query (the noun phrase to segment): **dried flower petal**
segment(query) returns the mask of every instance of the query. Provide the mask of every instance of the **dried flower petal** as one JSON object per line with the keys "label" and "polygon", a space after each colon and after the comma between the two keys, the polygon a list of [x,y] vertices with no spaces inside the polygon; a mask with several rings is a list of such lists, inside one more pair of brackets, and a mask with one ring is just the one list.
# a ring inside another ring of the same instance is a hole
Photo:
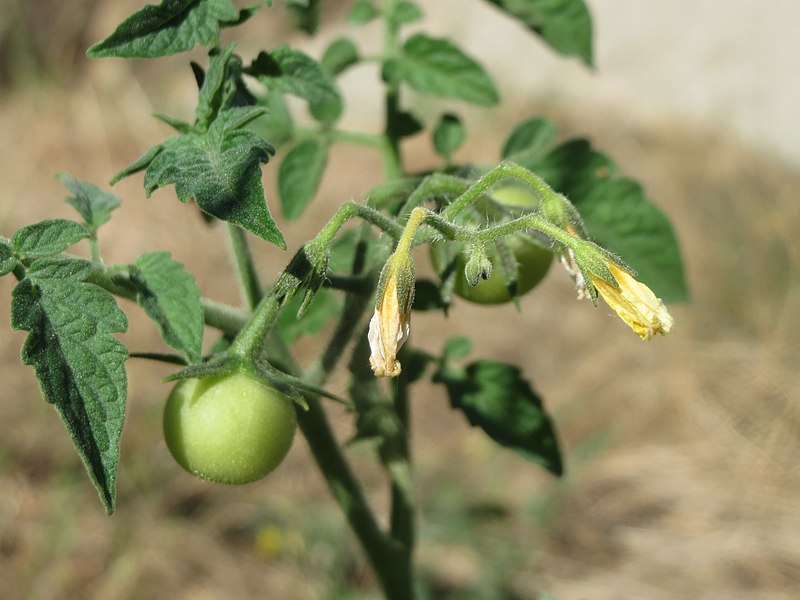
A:
{"label": "dried flower petal", "polygon": [[626,271],[613,263],[606,263],[619,287],[617,287],[598,277],[592,275],[592,282],[605,301],[619,316],[626,323],[644,340],[649,340],[656,334],[666,334],[672,329],[673,319],[661,299],[656,296],[649,287],[638,281]]}
{"label": "dried flower petal", "polygon": [[394,377],[400,374],[401,366],[396,354],[408,338],[410,331],[410,312],[407,307],[401,309],[398,298],[397,277],[392,275],[387,280],[382,299],[378,305],[369,324],[368,339],[371,351],[370,364],[375,375],[379,377]]}

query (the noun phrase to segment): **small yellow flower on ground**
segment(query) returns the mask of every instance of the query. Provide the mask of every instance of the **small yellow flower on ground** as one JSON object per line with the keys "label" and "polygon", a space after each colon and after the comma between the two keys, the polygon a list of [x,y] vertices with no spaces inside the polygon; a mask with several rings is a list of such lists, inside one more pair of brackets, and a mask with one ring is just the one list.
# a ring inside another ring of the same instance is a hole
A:
{"label": "small yellow flower on ground", "polygon": [[656,334],[666,334],[672,329],[673,319],[661,299],[656,296],[649,287],[638,281],[629,273],[610,261],[607,265],[618,286],[615,286],[599,277],[592,275],[592,282],[599,293],[605,301],[619,316],[626,323],[644,340],[649,340]]}

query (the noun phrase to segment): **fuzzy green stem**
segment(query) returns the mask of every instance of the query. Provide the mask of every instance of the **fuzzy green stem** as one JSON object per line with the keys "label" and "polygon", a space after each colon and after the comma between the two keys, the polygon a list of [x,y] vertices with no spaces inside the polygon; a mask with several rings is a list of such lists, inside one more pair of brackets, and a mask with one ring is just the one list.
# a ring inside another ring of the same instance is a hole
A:
{"label": "fuzzy green stem", "polygon": [[[405,376],[401,373],[394,391],[394,407],[404,432],[401,445],[398,450],[401,456],[401,469],[405,472],[395,475],[392,480],[390,525],[392,537],[401,543],[404,547],[413,548],[415,543],[415,526],[414,517],[415,509],[411,483],[410,430],[410,417],[409,384]],[[403,475],[407,476],[405,482],[400,479]]]}
{"label": "fuzzy green stem", "polygon": [[542,179],[523,167],[511,162],[503,162],[476,181],[473,185],[451,204],[442,211],[442,216],[451,219],[468,207],[481,195],[486,193],[495,185],[501,181],[510,179],[521,183],[532,190],[542,203],[551,199],[556,194]]}
{"label": "fuzzy green stem", "polygon": [[244,230],[234,224],[228,223],[227,227],[233,261],[237,271],[243,300],[248,308],[253,311],[263,297],[263,290],[256,272],[254,263]]}
{"label": "fuzzy green stem", "polygon": [[[383,152],[385,180],[390,181],[401,177],[403,173],[402,160],[400,152],[400,138],[397,132],[396,126],[402,114],[400,107],[400,87],[398,81],[388,81],[385,86],[385,127],[384,132],[387,142]],[[399,24],[396,19],[392,18],[397,8],[397,0],[385,0],[383,8],[384,20],[384,65],[399,55]]]}
{"label": "fuzzy green stem", "polygon": [[316,237],[313,243],[318,243],[329,246],[342,226],[350,219],[357,217],[377,227],[397,240],[403,233],[403,227],[394,220],[384,215],[372,207],[352,201],[349,201],[339,207],[337,211]]}

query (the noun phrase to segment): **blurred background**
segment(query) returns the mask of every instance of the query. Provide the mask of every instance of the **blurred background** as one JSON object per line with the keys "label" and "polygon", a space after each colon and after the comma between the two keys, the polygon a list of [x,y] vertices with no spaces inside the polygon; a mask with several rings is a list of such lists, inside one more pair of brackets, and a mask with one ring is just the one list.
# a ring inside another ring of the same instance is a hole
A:
{"label": "blurred background", "polygon": [[[794,31],[800,8],[793,0],[772,0],[768,10],[752,1],[676,0],[588,0],[595,22],[596,71],[556,56],[485,2],[421,1],[430,34],[460,39],[494,75],[504,99],[502,108],[481,111],[443,103],[466,118],[471,140],[454,158],[488,163],[495,160],[506,131],[523,118],[539,113],[556,121],[563,137],[588,136],[672,218],[682,247],[693,301],[670,308],[677,321],[672,335],[644,344],[602,305],[597,310],[575,300],[571,283],[558,268],[521,304],[521,311],[456,305],[447,319],[438,314],[415,315],[415,344],[436,350],[451,335],[468,332],[477,340],[472,356],[517,361],[544,399],[561,433],[568,473],[558,481],[494,444],[450,409],[442,389],[422,386],[413,403],[421,536],[418,563],[437,598],[598,600],[791,599],[800,587],[800,327],[800,207],[800,89]],[[130,393],[120,469],[117,514],[107,518],[54,411],[42,400],[31,369],[18,364],[24,334],[3,327],[0,337],[0,577],[3,599],[154,599],[279,598],[288,600],[377,598],[374,582],[299,435],[286,462],[266,480],[239,488],[215,486],[190,478],[170,458],[160,432],[166,367],[129,360]],[[54,174],[61,170],[99,185],[171,132],[149,115],[155,111],[191,120],[196,93],[188,59],[204,60],[199,52],[150,62],[83,58],[87,46],[104,37],[141,2],[0,0],[0,234],[8,236],[24,224],[52,216],[73,217]],[[194,274],[206,295],[230,303],[239,299],[219,229],[206,227],[195,213],[176,201],[171,187],[145,200],[139,175],[114,186],[124,203],[100,235],[107,262],[130,261],[144,251],[167,249]],[[379,160],[367,150],[341,147],[333,155],[321,192],[302,224],[280,222],[292,252],[346,199],[360,197],[380,176]],[[357,29],[340,23],[350,3],[327,2],[330,23],[314,41],[292,32],[281,6],[262,12],[235,33],[243,56],[289,41],[318,57],[328,40]],[[365,66],[345,75],[346,127],[368,131],[379,123],[381,105],[373,87],[377,73]],[[375,506],[386,507],[385,483],[366,445],[349,450]],[[156,329],[131,305],[125,342],[132,350],[161,348]],[[267,281],[282,269],[289,254],[256,243],[260,273]],[[411,168],[429,165],[433,154],[428,136],[417,136],[403,146]],[[0,279],[0,314],[7,315],[13,280]],[[342,440],[352,433],[350,418],[332,411]],[[268,198],[274,198],[274,164],[264,169]],[[405,99],[423,114],[432,106],[417,98]],[[301,345],[310,354],[321,340],[309,337]],[[378,43],[377,32],[367,28],[366,45]]]}

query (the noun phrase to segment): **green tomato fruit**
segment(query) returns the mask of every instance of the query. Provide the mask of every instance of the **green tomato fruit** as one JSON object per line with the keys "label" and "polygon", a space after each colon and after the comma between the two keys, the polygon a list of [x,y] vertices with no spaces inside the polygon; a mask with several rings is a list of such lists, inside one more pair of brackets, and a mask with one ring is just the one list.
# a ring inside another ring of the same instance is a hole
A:
{"label": "green tomato fruit", "polygon": [[288,396],[244,371],[220,376],[182,380],[175,385],[166,402],[163,421],[165,440],[170,451],[178,463],[189,472],[201,478],[224,484],[243,484],[258,480],[273,470],[282,462],[292,443],[296,427],[296,416],[293,402]]}
{"label": "green tomato fruit", "polygon": [[[480,304],[497,304],[509,302],[513,297],[508,288],[496,248],[492,244],[487,246],[487,255],[493,266],[491,276],[485,280],[480,280],[476,286],[470,286],[464,274],[466,258],[462,251],[456,258],[453,267],[455,274],[453,292],[463,299]],[[530,236],[514,235],[504,239],[514,255],[517,265],[517,281],[516,294],[520,296],[530,291],[543,279],[549,269],[553,256],[549,250],[530,240]],[[492,198],[503,205],[514,207],[535,207],[539,201],[534,194],[527,189],[516,185],[506,185],[493,190],[491,194]],[[431,260],[439,273],[444,267],[447,259],[443,250],[443,245],[437,244],[431,246]]]}

